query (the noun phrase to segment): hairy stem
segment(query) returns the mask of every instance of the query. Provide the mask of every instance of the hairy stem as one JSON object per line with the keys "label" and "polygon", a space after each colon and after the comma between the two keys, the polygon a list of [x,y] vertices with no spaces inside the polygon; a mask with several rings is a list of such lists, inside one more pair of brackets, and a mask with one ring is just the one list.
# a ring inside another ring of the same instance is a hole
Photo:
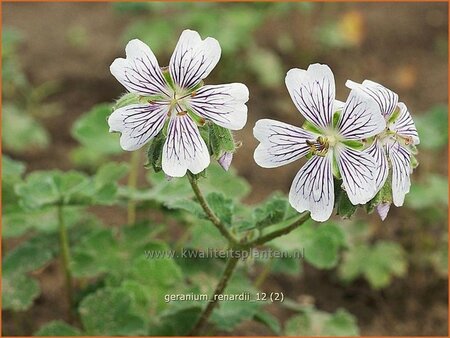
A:
{"label": "hairy stem", "polygon": [[247,247],[253,247],[255,246],[264,244],[278,237],[289,234],[289,233],[297,228],[307,221],[310,217],[310,213],[308,212],[304,212],[306,213],[301,214],[289,225],[283,228],[262,236],[251,242],[245,243],[244,246]]}
{"label": "hairy stem", "polygon": [[73,294],[72,277],[69,265],[70,259],[70,254],[68,238],[67,232],[64,220],[63,210],[63,206],[59,205],[57,208],[58,216],[59,234],[60,254],[62,266],[65,278],[66,291],[66,295],[69,308],[68,313],[69,320],[73,320],[72,312],[73,298]]}
{"label": "hairy stem", "polygon": [[[130,165],[130,172],[128,178],[128,188],[133,190],[137,187],[137,182],[138,172],[140,160],[140,151],[135,151],[131,152]],[[133,225],[136,221],[136,201],[129,199],[127,207],[127,221],[128,225]]]}
{"label": "hairy stem", "polygon": [[209,220],[213,223],[223,236],[227,239],[229,243],[233,244],[237,244],[237,241],[231,234],[228,230],[226,225],[219,219],[211,209],[208,204],[205,198],[199,188],[196,178],[192,177],[192,175],[188,174],[188,178],[192,188],[198,201],[205,213]]}
{"label": "hairy stem", "polygon": [[237,257],[230,257],[227,262],[225,269],[219,282],[214,292],[212,297],[209,301],[207,306],[202,313],[199,319],[189,334],[191,336],[195,336],[199,335],[207,322],[218,301],[218,295],[221,295],[224,291],[237,265],[239,258]]}

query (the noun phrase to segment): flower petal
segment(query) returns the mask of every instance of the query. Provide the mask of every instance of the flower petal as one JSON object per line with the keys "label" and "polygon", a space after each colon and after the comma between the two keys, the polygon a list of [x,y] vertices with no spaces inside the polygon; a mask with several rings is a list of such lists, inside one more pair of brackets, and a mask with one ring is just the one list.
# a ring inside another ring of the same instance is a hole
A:
{"label": "flower petal", "polygon": [[420,140],[413,120],[405,104],[401,102],[398,105],[400,112],[398,118],[394,121],[390,127],[394,131],[395,131],[400,135],[406,137],[410,137],[412,140],[412,144],[416,145],[420,143]]}
{"label": "flower petal", "polygon": [[377,192],[382,188],[388,176],[388,164],[386,155],[382,145],[379,141],[375,140],[373,143],[366,151],[374,158],[376,167],[375,172],[375,183]]}
{"label": "flower petal", "polygon": [[194,112],[222,127],[234,130],[242,129],[245,125],[247,120],[247,107],[245,104],[249,98],[249,93],[248,89],[244,84],[238,83],[218,85],[207,85],[202,87],[194,93],[194,95],[189,101],[190,106]]}
{"label": "flower petal", "polygon": [[290,204],[299,212],[309,210],[311,214],[311,218],[316,221],[322,222],[327,220],[331,216],[334,205],[334,187],[331,160],[332,152],[329,152],[326,157],[314,156],[308,160],[304,166],[300,170],[295,177],[290,190],[289,197]]}
{"label": "flower petal", "polygon": [[359,151],[346,147],[342,147],[336,152],[339,170],[343,181],[343,184],[350,201],[353,205],[364,204],[374,197],[376,193],[375,179],[374,179],[376,167],[374,158],[366,151]]}
{"label": "flower petal", "polygon": [[305,70],[295,68],[288,71],[285,82],[291,97],[298,110],[302,113],[307,120],[319,127],[325,128],[331,124],[333,113],[333,109],[335,97],[335,83],[334,76],[331,70],[327,65],[317,64],[312,64]]}
{"label": "flower petal", "polygon": [[312,140],[316,138],[313,134],[300,128],[281,122],[269,119],[262,119],[257,122],[253,130],[254,135],[257,140],[261,142],[256,149],[254,154],[254,158],[257,164],[265,168],[271,168],[281,166],[292,162],[300,158],[308,153],[310,148],[307,144],[305,140]]}
{"label": "flower petal", "polygon": [[385,119],[381,114],[379,107],[373,99],[359,89],[352,89],[341,113],[337,128],[342,136],[350,140],[359,140],[376,135],[385,129],[386,125]]}
{"label": "flower petal", "polygon": [[390,209],[390,205],[392,205],[388,202],[386,203],[381,203],[376,206],[377,211],[382,221],[384,221],[385,220]]}
{"label": "flower petal", "polygon": [[210,164],[210,157],[207,146],[201,137],[197,126],[188,114],[173,116],[169,122],[167,138],[163,148],[162,163],[162,168],[165,174],[174,177],[181,177],[185,175],[188,169],[194,174],[200,173]]}
{"label": "flower petal", "polygon": [[168,86],[164,78],[155,56],[149,47],[144,43],[138,39],[134,39],[129,42],[126,47],[126,59],[120,58],[115,59],[110,68],[111,72],[116,78],[128,91],[145,95],[155,95],[164,94],[169,97]]}
{"label": "flower petal", "polygon": [[163,127],[169,109],[167,105],[161,104],[147,104],[143,105],[137,104],[133,104],[115,110],[108,118],[108,122],[111,132],[121,132],[120,144],[123,149],[127,151],[132,151],[140,148],[159,133]]}
{"label": "flower petal", "polygon": [[356,83],[350,80],[346,81],[346,86],[351,89],[359,88],[375,100],[378,105],[383,116],[388,117],[391,115],[397,106],[398,100],[398,95],[392,91],[381,85],[375,82],[368,80],[364,80],[362,84]]}
{"label": "flower petal", "polygon": [[173,80],[181,88],[191,88],[196,85],[209,74],[219,61],[221,53],[221,49],[217,40],[209,37],[203,41],[197,32],[190,30],[184,30],[181,35],[169,63],[169,70]]}
{"label": "flower petal", "polygon": [[392,184],[393,202],[395,206],[399,207],[403,205],[405,196],[410,190],[410,181],[411,165],[410,154],[408,150],[397,142],[387,145],[387,150],[389,158],[391,162],[392,168]]}

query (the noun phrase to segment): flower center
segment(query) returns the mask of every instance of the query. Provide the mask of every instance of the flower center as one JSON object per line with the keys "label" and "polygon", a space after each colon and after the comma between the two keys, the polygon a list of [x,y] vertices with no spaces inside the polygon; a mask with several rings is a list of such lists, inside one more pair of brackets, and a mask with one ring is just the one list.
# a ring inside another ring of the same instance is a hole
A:
{"label": "flower center", "polygon": [[310,148],[310,150],[311,154],[319,156],[325,156],[327,153],[330,146],[330,140],[326,137],[320,136],[315,140],[306,140],[306,142]]}

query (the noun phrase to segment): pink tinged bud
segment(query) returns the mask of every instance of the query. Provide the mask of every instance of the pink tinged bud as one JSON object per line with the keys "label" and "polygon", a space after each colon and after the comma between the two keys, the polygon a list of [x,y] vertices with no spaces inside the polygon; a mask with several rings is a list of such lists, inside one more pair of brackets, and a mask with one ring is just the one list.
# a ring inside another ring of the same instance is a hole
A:
{"label": "pink tinged bud", "polygon": [[173,178],[173,177],[166,174],[165,173],[165,177],[167,181],[171,181]]}
{"label": "pink tinged bud", "polygon": [[390,203],[379,203],[376,208],[379,215],[382,221],[384,221],[386,218],[390,208]]}
{"label": "pink tinged bud", "polygon": [[229,171],[228,170],[231,164],[233,158],[233,154],[230,152],[225,152],[218,160],[218,162],[225,171]]}

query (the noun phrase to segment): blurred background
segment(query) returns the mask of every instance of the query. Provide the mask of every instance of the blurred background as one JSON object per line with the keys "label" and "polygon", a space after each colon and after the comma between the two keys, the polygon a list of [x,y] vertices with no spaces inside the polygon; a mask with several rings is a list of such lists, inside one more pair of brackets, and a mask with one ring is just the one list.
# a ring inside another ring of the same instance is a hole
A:
{"label": "blurred background", "polygon": [[[395,243],[404,255],[399,269],[386,267],[388,276],[379,280],[370,275],[348,276],[341,266],[325,271],[306,266],[301,274],[271,275],[263,282],[266,289],[281,290],[294,299],[312,298],[317,306],[329,312],[343,306],[356,317],[362,335],[447,335],[448,302],[447,281],[447,186],[448,14],[447,3],[86,3],[4,3],[3,8],[2,46],[3,76],[2,100],[3,153],[26,163],[28,171],[51,168],[92,170],[101,156],[128,159],[116,146],[98,151],[85,146],[88,142],[81,127],[77,129],[75,122],[96,104],[113,101],[125,90],[109,73],[109,66],[116,57],[123,57],[126,43],[133,38],[139,38],[149,44],[162,66],[167,64],[181,31],[186,28],[197,30],[202,37],[211,36],[219,40],[222,47],[220,63],[207,79],[206,83],[244,82],[250,89],[248,126],[234,135],[243,144],[232,161],[238,173],[250,182],[252,190],[245,200],[250,203],[259,202],[276,190],[287,193],[301,163],[297,162],[277,169],[262,169],[253,162],[253,152],[257,144],[252,134],[254,123],[261,118],[271,118],[297,125],[302,125],[302,118],[294,106],[284,85],[284,76],[291,67],[305,68],[311,63],[327,63],[334,71],[338,99],[345,100],[349,91],[344,85],[347,78],[359,82],[368,79],[378,82],[398,93],[401,101],[406,103],[416,123],[421,140],[418,167],[412,177],[413,185],[403,208],[392,207],[388,219],[382,223],[377,215],[359,211],[352,221],[341,222],[351,236],[357,232],[368,246],[381,241]],[[9,320],[11,313],[4,314],[3,335],[30,335],[44,322],[58,317],[60,312],[59,296],[55,291],[63,282],[51,268],[40,273],[42,294],[32,308],[21,314],[26,324],[19,327]],[[126,214],[106,208],[92,210],[108,224],[117,225],[126,221]],[[234,333],[245,335],[268,334],[254,323],[238,326]],[[108,132],[107,124],[101,118],[97,132],[99,140]],[[390,261],[389,251],[380,250],[381,260]],[[15,239],[6,240],[6,248],[14,246]],[[274,308],[272,312],[282,319],[283,312]],[[138,184],[145,185],[143,168]]]}

